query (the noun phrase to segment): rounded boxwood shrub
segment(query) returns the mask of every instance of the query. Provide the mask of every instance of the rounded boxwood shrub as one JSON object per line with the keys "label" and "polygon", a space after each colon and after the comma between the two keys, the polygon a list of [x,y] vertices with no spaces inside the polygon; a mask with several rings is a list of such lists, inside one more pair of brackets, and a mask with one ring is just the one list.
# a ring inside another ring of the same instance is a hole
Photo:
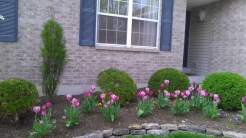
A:
{"label": "rounded boxwood shrub", "polygon": [[160,88],[160,84],[164,82],[164,80],[169,80],[170,82],[170,83],[167,88],[165,85],[165,89],[170,92],[172,92],[176,90],[184,90],[188,88],[190,84],[189,85],[189,80],[186,74],[181,71],[178,70],[173,68],[165,68],[157,71],[151,76],[148,83],[148,87],[152,90],[153,90],[156,95],[157,93]]}
{"label": "rounded boxwood shrub", "polygon": [[103,71],[98,75],[97,86],[99,86],[105,93],[109,93],[107,92],[111,91],[117,95],[119,96],[119,103],[123,105],[130,101],[135,95],[137,90],[137,87],[130,75],[125,72],[114,68],[110,68],[110,69]]}
{"label": "rounded boxwood shrub", "polygon": [[5,117],[9,116],[11,117],[15,117],[15,121],[18,121],[19,115],[26,113],[29,109],[30,110],[37,100],[38,96],[38,90],[37,90],[35,85],[32,83],[26,80],[19,78],[9,78],[11,79],[7,79],[0,82],[0,111],[4,118]]}
{"label": "rounded boxwood shrub", "polygon": [[228,110],[237,110],[241,109],[241,99],[246,93],[246,82],[245,78],[244,78],[238,74],[233,73],[229,72],[222,72],[220,73],[213,73],[207,76],[203,82],[202,84],[202,88],[205,89],[206,89],[207,92],[211,93],[215,93],[219,94],[221,100],[219,104],[219,106],[221,109]]}

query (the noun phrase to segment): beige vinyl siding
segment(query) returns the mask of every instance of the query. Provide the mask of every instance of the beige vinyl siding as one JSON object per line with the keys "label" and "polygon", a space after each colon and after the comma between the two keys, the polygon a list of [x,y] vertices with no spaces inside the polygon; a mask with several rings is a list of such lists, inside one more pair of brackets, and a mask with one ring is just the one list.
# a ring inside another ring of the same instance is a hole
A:
{"label": "beige vinyl siding", "polygon": [[197,17],[197,13],[200,8],[196,8],[196,9],[191,10],[191,14],[190,33],[189,41],[188,58],[188,68],[191,68],[191,72],[192,74],[201,75],[205,75],[208,73],[209,59],[209,49],[211,42],[210,44],[211,38],[210,40],[211,32],[211,26],[209,23],[209,13],[207,9],[206,12],[206,21],[204,22],[198,22]]}

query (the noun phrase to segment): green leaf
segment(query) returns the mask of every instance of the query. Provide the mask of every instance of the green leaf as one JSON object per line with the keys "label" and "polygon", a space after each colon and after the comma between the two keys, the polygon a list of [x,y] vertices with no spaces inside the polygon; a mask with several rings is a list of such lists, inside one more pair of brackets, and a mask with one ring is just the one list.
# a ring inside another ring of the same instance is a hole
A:
{"label": "green leaf", "polygon": [[137,115],[137,117],[139,117],[145,112],[142,110],[138,110]]}

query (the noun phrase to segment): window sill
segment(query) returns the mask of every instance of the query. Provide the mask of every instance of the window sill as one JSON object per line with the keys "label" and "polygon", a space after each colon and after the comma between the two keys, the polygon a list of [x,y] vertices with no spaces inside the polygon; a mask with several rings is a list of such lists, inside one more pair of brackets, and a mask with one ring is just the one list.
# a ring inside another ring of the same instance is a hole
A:
{"label": "window sill", "polygon": [[132,48],[124,47],[120,47],[106,46],[96,46],[95,49],[98,50],[103,50],[118,51],[123,51],[136,52],[140,52],[155,53],[159,53],[160,51],[160,50],[155,48],[151,49],[145,48],[134,48],[130,47]]}

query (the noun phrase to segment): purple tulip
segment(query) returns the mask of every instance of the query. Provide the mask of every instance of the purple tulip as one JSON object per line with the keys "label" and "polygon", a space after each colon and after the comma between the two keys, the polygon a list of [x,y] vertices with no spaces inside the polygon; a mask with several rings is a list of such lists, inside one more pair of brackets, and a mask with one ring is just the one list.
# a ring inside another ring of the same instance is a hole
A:
{"label": "purple tulip", "polygon": [[92,92],[93,90],[94,92],[96,88],[93,84],[91,87]]}
{"label": "purple tulip", "polygon": [[169,85],[170,81],[168,80],[164,80],[164,83],[167,85]]}
{"label": "purple tulip", "polygon": [[246,103],[246,96],[245,96],[243,97],[242,98],[242,102]]}
{"label": "purple tulip", "polygon": [[73,99],[72,94],[67,94],[66,97],[68,101],[71,101]]}

